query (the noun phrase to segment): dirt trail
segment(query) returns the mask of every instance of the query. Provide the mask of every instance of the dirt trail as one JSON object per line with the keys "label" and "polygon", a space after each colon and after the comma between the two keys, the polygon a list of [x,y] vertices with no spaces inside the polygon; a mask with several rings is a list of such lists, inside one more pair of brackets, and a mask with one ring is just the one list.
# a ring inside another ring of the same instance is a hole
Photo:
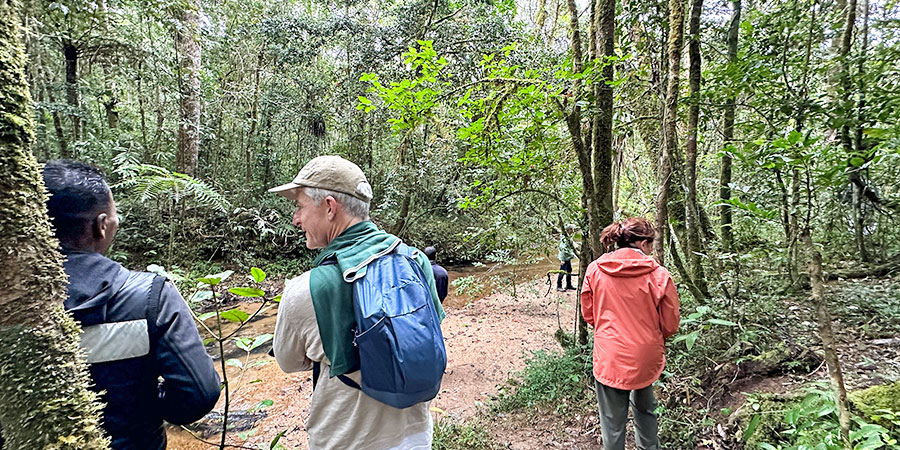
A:
{"label": "dirt trail", "polygon": [[[524,368],[523,357],[536,350],[560,348],[552,336],[560,323],[568,331],[572,331],[576,301],[575,292],[558,293],[553,291],[547,296],[546,276],[534,277],[556,267],[554,262],[546,261],[541,264],[518,269],[518,280],[528,276],[533,280],[517,285],[517,299],[506,293],[495,293],[474,301],[466,298],[452,297],[445,302],[447,317],[442,325],[448,353],[448,364],[441,391],[431,406],[442,411],[433,413],[438,420],[443,414],[456,420],[469,417],[496,392],[496,386],[505,382],[511,374]],[[266,417],[252,425],[253,430],[235,430],[229,433],[228,443],[254,448],[267,443],[280,432],[286,431],[280,443],[287,448],[306,448],[306,433],[303,425],[307,417],[312,384],[310,372],[284,374],[271,357],[262,353],[249,356],[251,361],[261,360],[270,362],[264,366],[247,370],[237,393],[232,395],[231,411],[244,411],[264,400],[272,400],[272,406],[264,409]],[[169,428],[169,449],[186,450],[213,448],[179,429]],[[252,324],[246,335],[253,335],[274,330],[274,309]],[[236,377],[237,369],[229,367],[229,378]],[[221,413],[224,401],[223,397],[214,411]],[[239,438],[238,433],[251,433],[246,440]],[[218,436],[212,435],[206,440],[218,442]],[[481,271],[481,277],[497,275]]]}

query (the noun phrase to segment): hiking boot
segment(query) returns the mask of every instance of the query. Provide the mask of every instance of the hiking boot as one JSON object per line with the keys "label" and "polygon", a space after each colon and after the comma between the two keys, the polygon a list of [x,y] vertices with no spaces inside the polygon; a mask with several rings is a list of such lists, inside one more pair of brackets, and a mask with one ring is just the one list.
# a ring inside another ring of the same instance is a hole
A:
{"label": "hiking boot", "polygon": [[565,290],[577,290],[577,288],[572,286],[567,286]]}
{"label": "hiking boot", "polygon": [[558,292],[565,292],[566,290],[561,287],[557,287],[556,290]]}

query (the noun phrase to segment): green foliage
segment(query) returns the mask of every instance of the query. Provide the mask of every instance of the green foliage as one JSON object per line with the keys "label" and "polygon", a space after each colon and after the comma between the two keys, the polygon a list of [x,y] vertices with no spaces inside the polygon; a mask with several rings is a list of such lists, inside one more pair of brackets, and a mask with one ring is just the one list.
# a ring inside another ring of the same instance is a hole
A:
{"label": "green foliage", "polygon": [[669,407],[664,403],[657,408],[660,441],[665,444],[667,449],[676,450],[691,450],[696,449],[705,429],[711,426],[713,421],[706,410],[700,409],[687,405],[679,404]]}
{"label": "green foliage", "polygon": [[432,446],[433,449],[446,450],[490,450],[498,448],[492,438],[481,424],[476,422],[472,424],[464,423],[460,423],[445,418],[441,418],[435,422]]}
{"label": "green foliage", "polygon": [[178,204],[186,199],[192,199],[202,207],[226,211],[230,208],[230,204],[222,195],[205,183],[190,176],[168,170],[162,167],[146,164],[140,164],[126,163],[117,168],[116,175],[121,179],[112,188],[120,189],[136,197],[139,203],[158,202]]}
{"label": "green foliage", "polygon": [[704,318],[712,313],[712,308],[706,305],[697,307],[696,311],[687,315],[686,317],[682,317],[679,327],[681,333],[685,333],[685,328],[694,329],[685,334],[681,334],[673,339],[669,345],[674,345],[684,340],[687,351],[689,351],[693,348],[694,344],[700,336],[702,332],[707,331],[714,326],[735,327],[739,325],[732,321],[714,317]]}
{"label": "green foliage", "polygon": [[[834,399],[831,391],[817,385],[812,385],[804,388],[801,396],[791,397],[781,397],[770,394],[751,395],[746,406],[748,410],[745,414],[746,425],[742,431],[742,439],[748,447],[769,450],[798,450],[807,449],[838,450],[843,449]],[[850,437],[854,449],[867,450],[895,448],[898,443],[898,437],[882,426],[871,424],[858,417],[853,417]]]}
{"label": "green foliage", "polygon": [[450,282],[451,286],[455,288],[455,292],[457,296],[468,296],[473,298],[477,295],[481,293],[485,286],[476,280],[475,276],[466,276],[464,277],[459,277],[454,279]]}
{"label": "green foliage", "polygon": [[[413,78],[390,82],[387,86],[383,85],[376,74],[366,73],[359,80],[372,84],[368,91],[377,95],[387,108],[393,112],[394,116],[388,119],[392,130],[397,133],[413,129],[429,118],[432,109],[437,105],[437,101],[441,94],[441,85],[447,83],[438,80],[448,63],[446,59],[438,56],[431,41],[418,40],[419,48],[411,47],[403,54],[404,62],[417,76]],[[360,95],[357,108],[368,113],[374,110],[376,106],[367,98]]]}
{"label": "green foliage", "polygon": [[523,408],[531,410],[546,407],[553,407],[557,413],[566,413],[570,407],[576,409],[586,401],[591,401],[593,394],[593,382],[591,352],[589,347],[571,346],[562,351],[550,352],[543,350],[535,351],[526,363],[526,368],[509,380],[508,384],[500,388],[499,396],[493,408],[497,413]]}

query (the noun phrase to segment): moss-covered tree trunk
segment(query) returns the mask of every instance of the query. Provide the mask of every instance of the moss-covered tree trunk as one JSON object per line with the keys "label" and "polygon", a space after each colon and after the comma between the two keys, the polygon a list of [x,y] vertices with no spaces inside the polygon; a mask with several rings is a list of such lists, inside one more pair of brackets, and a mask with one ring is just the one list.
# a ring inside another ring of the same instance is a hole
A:
{"label": "moss-covered tree trunk", "polygon": [[[594,143],[592,147],[593,179],[594,194],[597,199],[597,217],[600,222],[596,231],[598,240],[603,227],[612,222],[614,214],[612,193],[613,189],[613,169],[612,165],[613,145],[613,118],[614,96],[613,87],[607,83],[615,80],[615,67],[613,63],[615,56],[616,0],[597,0],[595,16],[592,20],[597,29],[595,50],[599,55],[591,55],[592,59],[603,61],[602,72],[602,80],[594,83],[595,115],[592,128],[592,136]],[[585,266],[590,262],[584,261]]]}
{"label": "moss-covered tree trunk", "polygon": [[698,134],[700,111],[701,59],[700,44],[700,28],[703,0],[693,0],[689,24],[689,77],[690,97],[688,135],[686,142],[685,179],[685,206],[686,244],[684,253],[689,265],[690,275],[696,287],[705,297],[709,297],[709,292],[706,277],[702,263],[701,254],[705,251],[702,240],[700,213],[700,206],[698,200],[697,185]]}
{"label": "moss-covered tree trunk", "polygon": [[[722,250],[728,254],[732,251],[733,236],[732,227],[732,211],[729,202],[731,198],[732,166],[732,152],[729,148],[733,143],[736,102],[734,89],[727,94],[723,118],[723,145],[724,149],[721,164],[719,188],[719,194],[721,202],[720,209],[720,227]],[[732,14],[726,40],[728,60],[729,64],[735,64],[737,60],[738,39],[741,16],[741,0],[732,0]]]}
{"label": "moss-covered tree trunk", "polygon": [[45,204],[46,196],[38,165],[31,155],[29,148],[33,131],[31,101],[25,77],[25,56],[21,39],[19,4],[14,0],[0,0],[0,230],[0,287],[0,386],[0,421],[6,449],[103,449],[109,446],[99,426],[97,396],[87,389],[89,379],[78,346],[78,327],[62,309],[66,280],[57,243],[51,231]]}
{"label": "moss-covered tree trunk", "polygon": [[657,231],[660,235],[654,242],[654,255],[661,265],[665,263],[665,241],[664,236],[668,233],[669,215],[669,196],[671,191],[674,161],[677,151],[677,136],[676,132],[683,38],[684,14],[684,0],[669,0],[668,35],[667,49],[668,53],[668,69],[663,121],[663,143],[658,170],[658,187],[656,201],[656,213],[655,224]]}

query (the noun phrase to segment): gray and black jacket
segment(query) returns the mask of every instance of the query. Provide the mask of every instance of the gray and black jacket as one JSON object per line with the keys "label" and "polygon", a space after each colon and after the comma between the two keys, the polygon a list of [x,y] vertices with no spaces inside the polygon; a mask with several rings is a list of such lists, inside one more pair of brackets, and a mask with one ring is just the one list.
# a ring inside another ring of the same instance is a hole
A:
{"label": "gray and black jacket", "polygon": [[212,409],[219,397],[220,381],[210,357],[203,346],[189,310],[176,288],[162,277],[150,273],[130,271],[98,253],[88,252],[68,252],[64,268],[69,278],[68,297],[64,304],[66,309],[82,326],[81,344],[87,355],[94,391],[102,392],[103,410],[103,427],[112,439],[112,449],[165,449],[166,437],[163,420],[175,424],[187,424],[199,419]]}

